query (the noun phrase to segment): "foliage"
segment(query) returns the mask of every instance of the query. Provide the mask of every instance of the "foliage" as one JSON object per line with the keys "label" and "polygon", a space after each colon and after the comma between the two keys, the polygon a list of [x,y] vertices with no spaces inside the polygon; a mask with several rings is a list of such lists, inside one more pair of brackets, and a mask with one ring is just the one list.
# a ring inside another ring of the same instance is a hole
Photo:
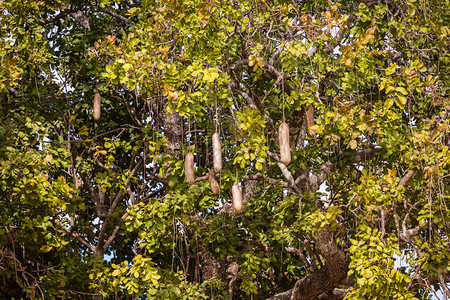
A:
{"label": "foliage", "polygon": [[[0,140],[0,295],[9,298],[93,298],[205,299],[291,297],[295,299],[344,299],[413,299],[432,296],[435,290],[449,293],[450,271],[449,229],[450,225],[449,159],[450,133],[448,0],[300,1],[276,0],[206,1],[129,1],[26,0],[22,1],[0,1]],[[222,190],[218,197],[212,194],[207,175],[212,166],[211,136],[216,132],[221,135],[223,170],[215,176]],[[283,121],[289,124],[292,161],[287,167],[279,162],[278,127]],[[241,213],[233,211],[230,189],[236,180],[244,189],[244,205]],[[189,150],[194,154],[196,182],[192,186],[186,182],[183,157]],[[94,120],[92,109],[95,92],[101,93],[101,119]],[[312,108],[314,124],[307,128],[306,115]]]}

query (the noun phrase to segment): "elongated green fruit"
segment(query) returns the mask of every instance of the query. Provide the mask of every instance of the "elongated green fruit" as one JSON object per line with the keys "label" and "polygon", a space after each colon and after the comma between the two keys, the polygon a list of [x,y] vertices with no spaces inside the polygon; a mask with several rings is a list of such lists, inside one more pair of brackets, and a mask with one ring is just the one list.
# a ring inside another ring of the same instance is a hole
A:
{"label": "elongated green fruit", "polygon": [[214,195],[218,196],[220,193],[220,187],[218,183],[215,178],[215,173],[214,169],[211,169],[208,174],[208,178],[210,187]]}
{"label": "elongated green fruit", "polygon": [[191,151],[186,154],[185,161],[185,170],[187,182],[192,185],[193,185],[195,181],[194,170],[194,157]]}
{"label": "elongated green fruit", "polygon": [[101,103],[101,97],[99,93],[100,92],[96,92],[94,96],[93,113],[94,120],[98,120],[100,119]]}
{"label": "elongated green fruit", "polygon": [[216,172],[220,172],[222,169],[222,157],[221,148],[220,137],[218,133],[216,133],[218,132],[214,133],[212,137],[213,157],[213,163],[214,169]]}
{"label": "elongated green fruit", "polygon": [[234,209],[238,212],[240,212],[242,209],[242,190],[239,186],[237,182],[238,181],[235,181],[232,187],[232,197]]}
{"label": "elongated green fruit", "polygon": [[280,160],[284,165],[288,165],[291,161],[291,157],[289,141],[289,127],[287,123],[283,122],[282,122],[279,127],[279,135],[280,155]]}

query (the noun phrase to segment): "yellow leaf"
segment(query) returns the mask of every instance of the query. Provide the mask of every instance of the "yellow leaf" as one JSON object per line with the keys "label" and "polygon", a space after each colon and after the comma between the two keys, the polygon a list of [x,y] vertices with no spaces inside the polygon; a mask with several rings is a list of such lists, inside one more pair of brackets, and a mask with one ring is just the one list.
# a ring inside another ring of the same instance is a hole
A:
{"label": "yellow leaf", "polygon": [[132,64],[129,63],[125,63],[123,66],[123,67],[125,71],[126,72],[133,68]]}
{"label": "yellow leaf", "polygon": [[350,113],[351,109],[349,106],[344,106],[346,105],[342,106],[339,109],[339,113],[343,114],[347,115],[346,114]]}
{"label": "yellow leaf", "polygon": [[262,68],[264,66],[264,62],[263,62],[262,58],[258,58],[260,57],[256,58],[257,64],[258,66]]}
{"label": "yellow leaf", "polygon": [[309,15],[305,14],[301,16],[300,19],[301,24],[304,25],[307,23],[308,19],[308,16]]}
{"label": "yellow leaf", "polygon": [[396,64],[392,64],[391,66],[385,69],[385,74],[388,76],[394,73],[396,68],[397,68],[397,65]]}
{"label": "yellow leaf", "polygon": [[403,87],[397,87],[396,90],[397,91],[401,93],[406,96],[407,94],[408,96],[408,94],[407,90]]}
{"label": "yellow leaf", "polygon": [[204,19],[200,19],[199,22],[201,26],[202,27],[206,26],[209,22],[208,21]]}
{"label": "yellow leaf", "polygon": [[178,93],[176,91],[174,92],[169,91],[168,94],[168,98],[172,98],[170,99],[175,100],[178,98]]}
{"label": "yellow leaf", "polygon": [[369,40],[374,38],[375,29],[376,28],[372,27],[368,29],[367,28],[366,35],[366,39],[368,39]]}
{"label": "yellow leaf", "polygon": [[255,57],[251,55],[250,55],[248,59],[249,59],[249,65],[250,67],[254,65],[256,61],[255,62]]}
{"label": "yellow leaf", "polygon": [[105,150],[100,150],[96,152],[95,152],[93,156],[95,157],[99,155],[99,154],[106,155],[107,153],[107,151]]}
{"label": "yellow leaf", "polygon": [[390,171],[388,176],[393,177],[395,177],[397,173],[397,170],[394,169]]}
{"label": "yellow leaf", "polygon": [[386,81],[387,80],[383,79],[380,84],[380,88],[379,89],[380,91],[384,89],[385,87]]}
{"label": "yellow leaf", "polygon": [[166,52],[168,52],[170,48],[169,47],[165,47],[161,49],[158,51],[164,54],[164,55],[168,53]]}
{"label": "yellow leaf", "polygon": [[352,139],[349,143],[349,147],[353,150],[356,149],[357,145],[357,144],[356,140]]}
{"label": "yellow leaf", "polygon": [[164,85],[164,90],[163,94],[165,97],[168,93],[170,89],[170,87],[167,83],[165,84]]}
{"label": "yellow leaf", "polygon": [[52,247],[47,245],[45,245],[41,247],[40,250],[45,253],[51,251],[52,249]]}
{"label": "yellow leaf", "polygon": [[388,94],[392,91],[395,90],[395,87],[391,86],[388,86],[386,89],[385,93]]}
{"label": "yellow leaf", "polygon": [[345,65],[351,68],[355,67],[354,66],[354,61],[349,58],[346,58],[344,64],[345,62]]}
{"label": "yellow leaf", "polygon": [[397,103],[400,108],[403,108],[405,105],[407,101],[406,97],[405,97],[402,95],[398,94],[397,97],[398,95],[398,100],[400,101],[400,105]]}

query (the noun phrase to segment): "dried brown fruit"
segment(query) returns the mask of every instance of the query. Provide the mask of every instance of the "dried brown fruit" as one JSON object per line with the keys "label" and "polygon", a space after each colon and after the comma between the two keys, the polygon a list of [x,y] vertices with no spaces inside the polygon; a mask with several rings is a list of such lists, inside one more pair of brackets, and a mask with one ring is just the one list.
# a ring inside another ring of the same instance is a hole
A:
{"label": "dried brown fruit", "polygon": [[100,92],[96,92],[94,96],[93,113],[94,120],[98,120],[100,119],[101,101],[101,97],[99,93]]}
{"label": "dried brown fruit", "polygon": [[208,178],[210,187],[214,195],[218,196],[220,193],[220,187],[218,183],[215,178],[216,173],[215,173],[214,169],[211,169],[208,174]]}
{"label": "dried brown fruit", "polygon": [[216,172],[220,172],[222,169],[222,157],[221,148],[220,137],[218,133],[214,133],[212,137],[213,157],[213,165]]}
{"label": "dried brown fruit", "polygon": [[311,106],[306,112],[306,120],[307,132],[310,137],[315,137],[316,135],[316,131],[308,128],[315,125],[314,116],[314,108]]}
{"label": "dried brown fruit", "polygon": [[187,182],[192,185],[195,181],[194,170],[194,157],[191,151],[186,154],[185,161],[185,169]]}
{"label": "dried brown fruit", "polygon": [[289,141],[289,127],[287,123],[283,122],[282,122],[279,127],[279,135],[280,155],[280,160],[283,164],[288,165],[291,161],[291,157]]}
{"label": "dried brown fruit", "polygon": [[234,209],[238,212],[240,212],[242,209],[242,190],[239,186],[237,182],[238,181],[235,181],[232,187],[232,197]]}

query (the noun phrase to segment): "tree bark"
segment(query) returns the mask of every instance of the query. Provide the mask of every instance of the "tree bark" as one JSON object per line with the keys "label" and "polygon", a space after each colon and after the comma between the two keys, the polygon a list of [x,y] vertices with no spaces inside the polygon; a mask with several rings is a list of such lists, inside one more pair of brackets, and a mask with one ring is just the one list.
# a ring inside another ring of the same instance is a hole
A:
{"label": "tree bark", "polygon": [[202,272],[202,282],[208,281],[209,280],[213,278],[219,278],[223,280],[223,282],[226,282],[226,261],[221,259],[215,258],[210,252],[204,251],[201,256]]}
{"label": "tree bark", "polygon": [[346,261],[345,254],[337,246],[331,232],[326,229],[321,229],[317,234],[317,247],[325,262],[324,266],[320,269],[311,273],[296,283],[293,290],[291,297],[292,300],[298,299],[307,300],[311,300],[316,298],[322,293],[331,291],[346,278],[347,270],[348,269]]}
{"label": "tree bark", "polygon": [[316,236],[316,241],[317,247],[324,261],[323,267],[316,271],[310,273],[305,277],[297,281],[293,289],[273,296],[266,300],[301,300],[332,299],[343,299],[345,292],[339,289],[335,289],[336,286],[342,283],[346,279],[348,268],[344,252],[338,248],[331,232],[327,229],[320,229]]}
{"label": "tree bark", "polygon": [[164,107],[162,111],[160,116],[162,121],[163,131],[166,138],[168,142],[167,151],[168,149],[168,154],[172,155],[181,161],[182,157],[181,147],[182,139],[182,118],[178,113],[174,112],[168,116]]}

